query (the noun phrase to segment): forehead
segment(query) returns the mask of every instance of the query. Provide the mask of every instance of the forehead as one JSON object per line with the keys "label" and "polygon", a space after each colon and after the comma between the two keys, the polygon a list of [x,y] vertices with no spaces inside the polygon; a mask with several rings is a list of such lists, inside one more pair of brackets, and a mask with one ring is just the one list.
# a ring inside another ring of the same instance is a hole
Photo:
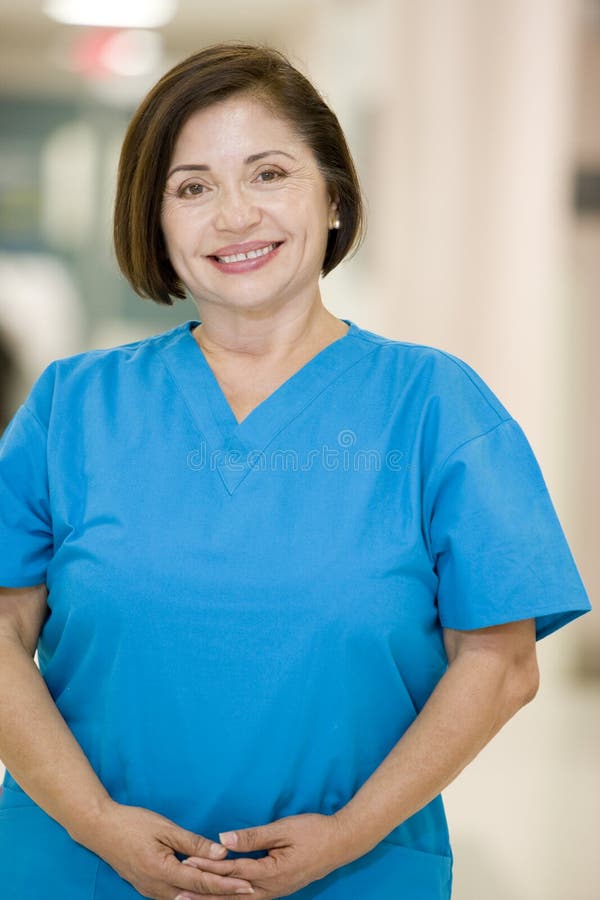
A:
{"label": "forehead", "polygon": [[178,162],[184,156],[201,153],[206,158],[192,160],[199,163],[208,163],[222,159],[238,159],[269,148],[285,150],[297,156],[305,155],[308,151],[290,123],[277,115],[258,99],[245,96],[234,96],[191,114],[180,129],[174,145],[173,160]]}

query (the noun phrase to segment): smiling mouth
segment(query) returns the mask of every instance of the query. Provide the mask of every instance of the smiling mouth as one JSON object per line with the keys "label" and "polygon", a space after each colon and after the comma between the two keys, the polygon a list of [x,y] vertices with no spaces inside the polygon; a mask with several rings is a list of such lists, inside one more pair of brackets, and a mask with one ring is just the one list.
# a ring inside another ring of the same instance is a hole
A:
{"label": "smiling mouth", "polygon": [[241,253],[225,256],[218,256],[214,255],[210,258],[214,259],[223,264],[229,264],[259,258],[268,254],[281,245],[284,242],[275,242],[257,250],[252,250],[246,253]]}

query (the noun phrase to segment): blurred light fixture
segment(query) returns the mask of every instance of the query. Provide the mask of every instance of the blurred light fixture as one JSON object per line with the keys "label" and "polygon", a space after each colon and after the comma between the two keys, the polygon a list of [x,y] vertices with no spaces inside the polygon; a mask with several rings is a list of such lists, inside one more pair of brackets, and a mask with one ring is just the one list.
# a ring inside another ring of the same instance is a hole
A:
{"label": "blurred light fixture", "polygon": [[122,28],[156,28],[167,24],[173,17],[177,8],[177,0],[104,0],[44,0],[43,7],[44,13],[54,20],[67,24]]}
{"label": "blurred light fixture", "polygon": [[107,70],[117,75],[128,77],[138,77],[155,70],[161,62],[162,56],[162,35],[156,31],[136,29],[118,31],[106,42],[100,54],[100,58]]}
{"label": "blurred light fixture", "polygon": [[141,28],[118,29],[106,28],[90,28],[77,35],[70,48],[68,63],[70,71],[79,73],[86,79],[101,79],[112,78],[116,75],[127,78],[135,78],[153,71],[162,64],[163,37],[159,31],[151,31]]}
{"label": "blurred light fixture", "polygon": [[152,72],[161,64],[163,48],[162,35],[156,31],[140,29],[114,30],[94,29],[79,37],[72,47],[72,68],[87,78],[102,78],[116,75],[133,78]]}
{"label": "blurred light fixture", "polygon": [[86,93],[106,105],[126,109],[134,107],[165,70],[163,33],[146,29],[113,29],[98,27],[88,27],[74,30],[60,29],[58,37],[48,55],[56,68],[63,72],[77,76],[76,81]]}

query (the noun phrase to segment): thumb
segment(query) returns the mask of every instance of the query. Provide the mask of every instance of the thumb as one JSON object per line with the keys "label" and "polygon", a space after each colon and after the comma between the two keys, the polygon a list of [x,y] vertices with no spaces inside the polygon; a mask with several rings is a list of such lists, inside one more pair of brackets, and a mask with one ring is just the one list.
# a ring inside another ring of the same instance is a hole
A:
{"label": "thumb", "polygon": [[217,859],[222,859],[226,854],[223,846],[208,839],[179,827],[175,827],[172,831],[169,836],[172,849],[184,855],[189,856]]}
{"label": "thumb", "polygon": [[219,839],[223,845],[236,852],[249,852],[257,850],[265,850],[277,847],[286,846],[288,842],[279,823],[271,823],[266,825],[228,832],[219,833]]}

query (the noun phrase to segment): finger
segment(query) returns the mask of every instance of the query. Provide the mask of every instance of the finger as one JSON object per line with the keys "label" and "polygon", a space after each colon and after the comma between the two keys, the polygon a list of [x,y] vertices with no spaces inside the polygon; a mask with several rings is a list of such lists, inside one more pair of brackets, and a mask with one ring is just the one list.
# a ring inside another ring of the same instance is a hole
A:
{"label": "finger", "polygon": [[200,856],[215,859],[223,859],[227,854],[227,848],[222,845],[180,827],[174,826],[169,830],[166,842],[172,849],[188,856]]}
{"label": "finger", "polygon": [[213,893],[199,893],[188,890],[178,893],[173,900],[213,900],[214,896],[218,896],[220,900],[237,900],[241,897],[247,896],[251,900],[255,900],[256,893],[248,891],[216,895]]}
{"label": "finger", "polygon": [[[173,856],[163,859],[161,877],[165,885],[169,885],[177,893],[205,893],[209,892],[222,897],[243,887],[247,889],[253,886],[247,881],[230,872],[231,864],[226,861],[221,861],[224,865],[220,872],[212,873],[178,860]],[[213,864],[217,861],[206,860],[207,863]]]}
{"label": "finger", "polygon": [[253,893],[253,885],[248,881],[234,876],[211,873],[185,862],[179,864],[176,879],[171,883],[184,892],[206,893],[222,896],[228,894],[237,894],[241,892],[248,894]]}
{"label": "finger", "polygon": [[262,880],[272,874],[277,865],[276,860],[271,856],[266,856],[258,859],[248,858],[240,858],[224,860],[214,860],[198,857],[189,857],[182,863],[208,872],[231,875],[229,876],[245,879],[250,882]]}
{"label": "finger", "polygon": [[209,894],[204,893],[200,894],[195,891],[180,891],[172,900],[216,900],[239,900],[240,897],[247,897],[256,900],[257,896],[253,890],[236,891],[232,894],[217,894],[213,893]]}
{"label": "finger", "polygon": [[239,852],[249,852],[261,849],[271,849],[285,846],[289,844],[289,835],[285,835],[286,829],[285,820],[277,820],[276,822],[265,825],[232,831],[219,833],[219,840],[229,849]]}
{"label": "finger", "polygon": [[[213,894],[200,894],[187,891],[186,892],[177,894],[174,900],[212,900],[216,896]],[[245,896],[242,894],[228,894],[226,895],[220,895],[219,900],[240,900],[240,897]],[[248,898],[254,898],[254,895],[248,894]]]}

